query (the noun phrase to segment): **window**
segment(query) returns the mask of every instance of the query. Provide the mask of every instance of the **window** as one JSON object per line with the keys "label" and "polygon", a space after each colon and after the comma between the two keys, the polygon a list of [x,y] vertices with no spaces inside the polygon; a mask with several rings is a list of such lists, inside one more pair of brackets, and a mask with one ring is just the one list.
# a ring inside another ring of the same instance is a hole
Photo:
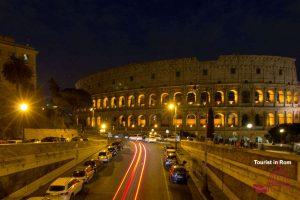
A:
{"label": "window", "polygon": [[231,68],[230,71],[231,74],[236,74],[236,68]]}
{"label": "window", "polygon": [[133,76],[129,76],[131,77],[129,78],[131,82],[134,80]]}
{"label": "window", "polygon": [[155,74],[153,72],[151,75],[151,79],[154,80],[155,78]]}
{"label": "window", "polygon": [[250,103],[250,92],[246,90],[244,92],[243,90],[241,94],[242,98],[242,103]]}
{"label": "window", "polygon": [[208,70],[207,69],[203,69],[202,74],[204,75],[202,76],[207,76],[208,72]]}
{"label": "window", "polygon": [[176,77],[180,77],[180,71],[176,71]]}
{"label": "window", "polygon": [[256,68],[256,74],[261,74],[261,69],[260,68]]}
{"label": "window", "polygon": [[30,57],[26,54],[23,54],[23,58],[25,62],[28,62],[29,58]]}
{"label": "window", "polygon": [[283,70],[281,69],[279,69],[279,75],[282,75],[283,74]]}

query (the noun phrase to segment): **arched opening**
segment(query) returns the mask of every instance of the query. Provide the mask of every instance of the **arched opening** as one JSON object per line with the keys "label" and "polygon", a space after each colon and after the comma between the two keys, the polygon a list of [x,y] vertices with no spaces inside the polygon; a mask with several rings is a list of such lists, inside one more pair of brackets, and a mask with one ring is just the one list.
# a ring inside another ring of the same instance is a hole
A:
{"label": "arched opening", "polygon": [[237,91],[233,90],[230,90],[228,93],[228,103],[231,104],[237,103],[238,99]]}
{"label": "arched opening", "polygon": [[299,102],[299,94],[300,93],[296,92],[294,94],[294,104],[298,104]]}
{"label": "arched opening", "polygon": [[99,115],[97,118],[97,127],[100,127],[101,125],[101,117]]}
{"label": "arched opening", "polygon": [[140,96],[139,94],[138,101],[138,106],[140,107],[144,107],[145,105],[145,95],[141,94]]}
{"label": "arched opening", "polygon": [[161,95],[161,104],[163,105],[167,105],[167,104],[169,101],[169,94],[168,93],[164,93],[162,94]]}
{"label": "arched opening", "polygon": [[100,109],[101,105],[101,99],[98,99],[97,102],[97,109]]}
{"label": "arched opening", "polygon": [[245,127],[246,127],[249,122],[249,118],[247,114],[243,114],[242,117],[242,126]]}
{"label": "arched opening", "polygon": [[269,103],[273,103],[274,101],[274,91],[272,90],[268,90],[266,94],[266,102]]}
{"label": "arched opening", "polygon": [[291,104],[292,102],[292,92],[291,91],[287,91],[286,94],[286,102],[287,104]]}
{"label": "arched opening", "polygon": [[135,103],[135,97],[132,95],[131,94],[128,98],[128,107],[134,107]]}
{"label": "arched opening", "polygon": [[155,94],[151,94],[149,97],[149,107],[155,107],[157,102],[157,98]]}
{"label": "arched opening", "polygon": [[158,115],[154,114],[152,114],[151,116],[150,114],[149,120],[149,124],[151,128],[154,127],[152,128],[157,128],[159,125]]}
{"label": "arched opening", "polygon": [[117,101],[116,97],[112,97],[111,100],[111,108],[116,108],[117,106]]}
{"label": "arched opening", "polygon": [[274,126],[275,124],[275,118],[273,113],[268,113],[268,118],[267,122],[268,126]]}
{"label": "arched opening", "polygon": [[242,91],[241,96],[242,100],[241,98],[242,102],[243,103],[250,103],[250,91],[246,90],[245,90],[243,91]]}
{"label": "arched opening", "polygon": [[255,103],[262,103],[263,101],[263,94],[262,90],[256,90],[255,93],[255,98],[254,99]]}
{"label": "arched opening", "polygon": [[293,114],[292,113],[288,113],[287,116],[287,123],[293,123]]}
{"label": "arched opening", "polygon": [[183,120],[182,114],[178,113],[177,114],[174,118],[173,126],[174,125],[177,127],[182,126],[182,120],[183,122],[182,118]]}
{"label": "arched opening", "polygon": [[93,108],[97,107],[96,106],[96,100],[94,98],[92,101]]}
{"label": "arched opening", "polygon": [[285,118],[283,113],[278,113],[278,124],[284,124],[285,122]]}
{"label": "arched opening", "polygon": [[196,126],[196,115],[194,114],[188,114],[186,118],[186,125],[190,127],[191,128]]}
{"label": "arched opening", "polygon": [[174,100],[177,105],[179,105],[183,103],[182,100],[183,102],[183,96],[181,92],[178,92],[174,94]]}
{"label": "arched opening", "polygon": [[125,116],[121,115],[119,118],[119,126],[124,127],[126,126],[126,120]]}
{"label": "arched opening", "polygon": [[191,92],[193,91],[189,92],[188,91],[187,98],[187,102],[190,106],[191,105],[196,103],[196,96],[195,92]]}
{"label": "arched opening", "polygon": [[171,119],[170,114],[163,114],[161,120],[161,126],[164,127],[169,127],[170,125]]}
{"label": "arched opening", "polygon": [[214,122],[215,127],[219,128],[217,127],[223,127],[224,125],[224,115],[220,113],[219,113],[215,115]]}
{"label": "arched opening", "polygon": [[103,108],[109,108],[108,103],[108,98],[106,96],[103,100]]}
{"label": "arched opening", "polygon": [[210,96],[208,92],[206,91],[202,91],[204,92],[201,92],[200,96],[200,100],[201,104],[205,105],[206,104],[210,102]]}
{"label": "arched opening", "polygon": [[87,126],[90,127],[91,125],[91,121],[90,117],[87,117],[86,122]]}
{"label": "arched opening", "polygon": [[127,124],[129,128],[135,128],[136,124],[136,120],[134,116],[133,115],[129,115],[128,118]]}
{"label": "arched opening", "polygon": [[262,125],[263,119],[262,115],[256,114],[255,117],[254,122],[255,126],[262,126],[263,124]]}
{"label": "arched opening", "polygon": [[139,117],[138,115],[138,126],[141,127],[145,127],[146,125],[146,120],[144,115],[140,115]]}
{"label": "arched opening", "polygon": [[119,99],[119,106],[120,108],[125,107],[125,97],[124,96],[120,96]]}
{"label": "arched opening", "polygon": [[277,103],[284,103],[284,95],[283,91],[278,91],[277,94]]}
{"label": "arched opening", "polygon": [[224,102],[224,93],[221,91],[217,91],[215,94],[215,98],[214,99],[216,103],[216,104],[220,104]]}
{"label": "arched opening", "polygon": [[201,114],[199,118],[199,122],[201,127],[206,127],[207,121],[207,115],[205,114]]}
{"label": "arched opening", "polygon": [[95,127],[95,117],[92,117],[91,126],[94,127]]}
{"label": "arched opening", "polygon": [[228,116],[227,121],[227,125],[230,127],[234,127],[238,126],[238,117],[236,113],[229,113]]}

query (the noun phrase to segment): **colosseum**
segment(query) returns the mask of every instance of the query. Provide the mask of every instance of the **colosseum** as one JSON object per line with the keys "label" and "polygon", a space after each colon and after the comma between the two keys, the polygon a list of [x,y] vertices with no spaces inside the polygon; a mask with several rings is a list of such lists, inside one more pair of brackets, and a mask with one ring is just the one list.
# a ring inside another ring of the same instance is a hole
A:
{"label": "colosseum", "polygon": [[[80,79],[76,84],[76,88],[85,89],[93,96],[93,108],[81,110],[80,116],[88,127],[99,129],[102,123],[106,123],[108,130],[114,133],[146,133],[154,130],[161,134],[177,131],[189,132],[199,137],[206,133],[207,112],[210,107],[213,109],[214,115],[215,132],[227,136],[235,134],[251,137],[256,136],[263,136],[269,128],[278,124],[299,122],[299,97],[300,87],[298,83],[295,63],[295,59],[286,57],[259,55],[220,55],[217,60],[207,61],[200,61],[196,58],[183,58],[131,64],[107,69]],[[167,109],[167,104],[171,101],[176,103],[176,113]],[[253,125],[250,129],[249,124]]]}

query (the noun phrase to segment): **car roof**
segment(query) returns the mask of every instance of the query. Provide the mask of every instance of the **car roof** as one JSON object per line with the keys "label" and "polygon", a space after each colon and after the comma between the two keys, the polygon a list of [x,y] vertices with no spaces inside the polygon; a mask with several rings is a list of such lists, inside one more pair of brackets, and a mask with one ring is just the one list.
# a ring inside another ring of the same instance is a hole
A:
{"label": "car roof", "polygon": [[71,177],[62,177],[64,178],[59,178],[55,180],[55,181],[50,184],[52,185],[65,185],[71,181],[72,180],[74,179]]}
{"label": "car roof", "polygon": [[76,168],[75,169],[74,171],[83,171],[89,166],[80,166]]}

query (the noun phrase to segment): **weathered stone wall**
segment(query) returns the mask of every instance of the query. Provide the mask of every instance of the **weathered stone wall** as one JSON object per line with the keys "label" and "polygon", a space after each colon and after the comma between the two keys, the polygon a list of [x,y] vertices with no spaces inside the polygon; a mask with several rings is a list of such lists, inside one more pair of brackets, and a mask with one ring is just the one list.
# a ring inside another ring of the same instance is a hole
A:
{"label": "weathered stone wall", "polygon": [[50,136],[56,137],[60,137],[62,136],[66,138],[70,139],[76,136],[78,136],[78,132],[77,129],[25,129],[25,138],[28,139],[41,139]]}

